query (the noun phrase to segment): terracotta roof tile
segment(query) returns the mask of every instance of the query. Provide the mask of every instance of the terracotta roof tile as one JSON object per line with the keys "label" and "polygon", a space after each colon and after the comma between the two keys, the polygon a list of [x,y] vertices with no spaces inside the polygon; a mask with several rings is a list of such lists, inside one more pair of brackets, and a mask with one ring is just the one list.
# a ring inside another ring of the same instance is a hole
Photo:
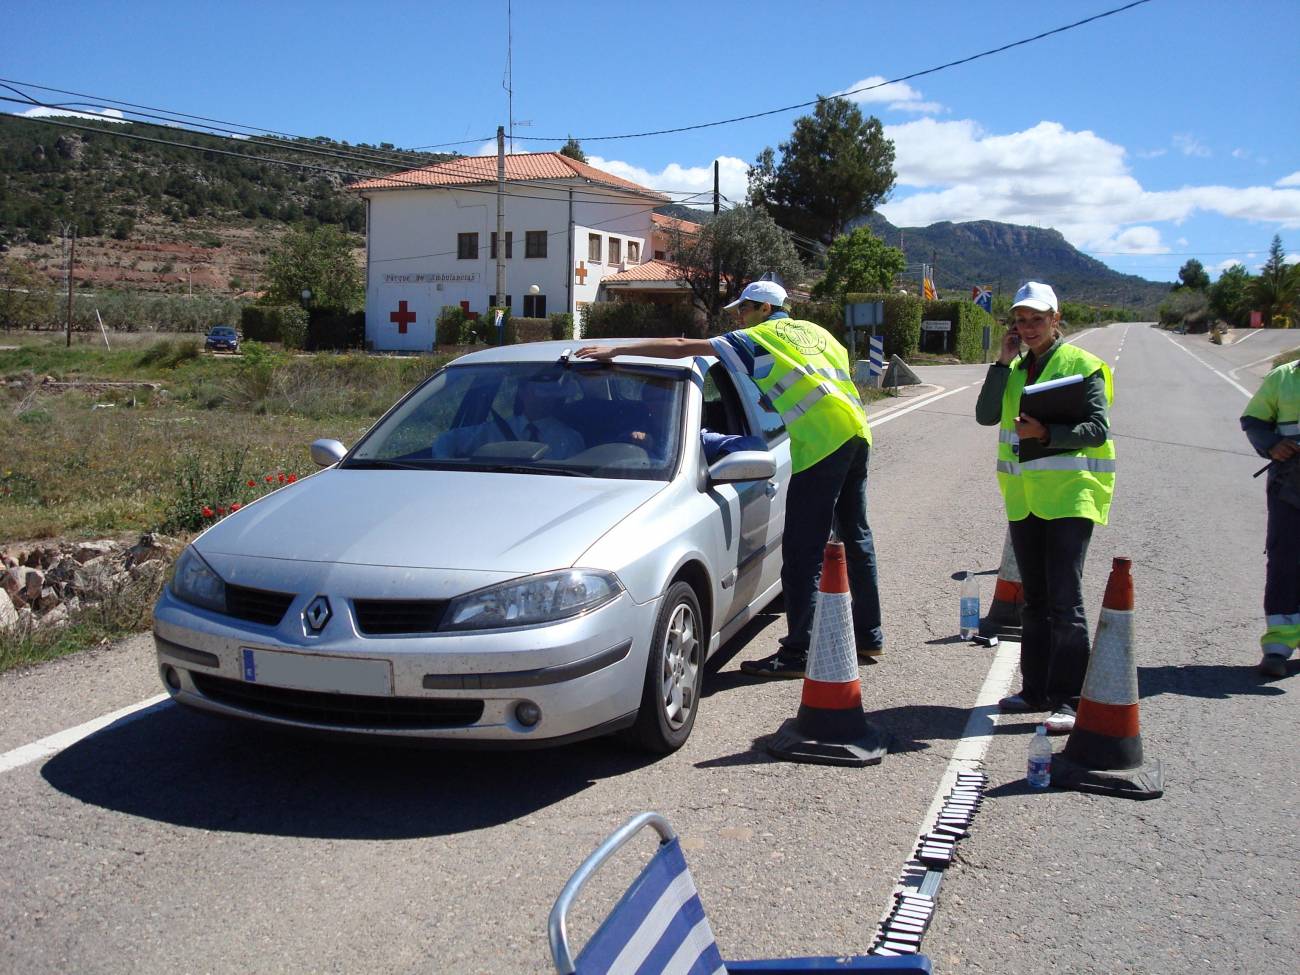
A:
{"label": "terracotta roof tile", "polygon": [[678,228],[687,233],[694,233],[703,228],[701,224],[652,212],[652,222],[654,226],[667,229]]}
{"label": "terracotta roof tile", "polygon": [[639,265],[634,265],[613,275],[606,275],[601,282],[607,284],[613,283],[618,284],[641,282],[681,282],[683,278],[682,268],[677,264],[663,260],[652,260]]}
{"label": "terracotta roof tile", "polygon": [[[464,156],[429,166],[350,184],[348,189],[356,191],[494,184],[497,180],[497,158],[493,156]],[[505,157],[506,180],[584,180],[598,185],[632,192],[658,200],[667,200],[665,195],[555,152],[511,154]]]}

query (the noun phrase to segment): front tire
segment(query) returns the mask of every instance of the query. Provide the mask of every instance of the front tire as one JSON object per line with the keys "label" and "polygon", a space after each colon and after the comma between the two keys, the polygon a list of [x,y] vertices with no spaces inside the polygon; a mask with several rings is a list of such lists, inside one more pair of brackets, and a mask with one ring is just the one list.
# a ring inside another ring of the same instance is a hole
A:
{"label": "front tire", "polygon": [[678,581],[672,584],[665,595],[655,624],[642,699],[636,721],[629,731],[631,740],[639,747],[656,754],[667,754],[680,748],[689,738],[698,710],[703,681],[706,638],[702,628],[702,616],[694,590],[687,583]]}

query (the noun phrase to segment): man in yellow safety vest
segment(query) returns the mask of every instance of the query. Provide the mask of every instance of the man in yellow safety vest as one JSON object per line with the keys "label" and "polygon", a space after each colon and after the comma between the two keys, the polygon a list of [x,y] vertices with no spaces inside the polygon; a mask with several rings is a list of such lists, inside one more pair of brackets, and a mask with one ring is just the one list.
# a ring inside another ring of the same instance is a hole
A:
{"label": "man in yellow safety vest", "polygon": [[751,377],[762,394],[764,405],[780,415],[789,434],[792,474],[788,490],[782,545],[782,584],[789,630],[776,654],[740,665],[743,672],[762,678],[803,678],[811,635],[815,597],[824,549],[833,526],[845,546],[858,659],[867,661],[883,652],[876,555],[867,515],[867,475],[871,436],[866,414],[852,380],[847,351],[828,331],[811,322],[795,320],[785,311],[786,291],[773,281],[751,282],[727,308],[734,309],[745,327],[711,339],[655,339],[615,346],[592,345],[577,350],[576,356],[606,361],[618,355],[678,358],[700,355],[718,356],[730,371]]}

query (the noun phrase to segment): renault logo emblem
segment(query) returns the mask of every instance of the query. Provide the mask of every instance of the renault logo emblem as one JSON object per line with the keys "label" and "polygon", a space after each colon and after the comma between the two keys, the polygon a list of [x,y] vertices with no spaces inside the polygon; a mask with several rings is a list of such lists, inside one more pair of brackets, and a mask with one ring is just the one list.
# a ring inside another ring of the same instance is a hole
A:
{"label": "renault logo emblem", "polygon": [[331,617],[332,613],[328,599],[322,595],[318,595],[311,602],[304,611],[303,618],[309,632],[318,634],[325,627]]}

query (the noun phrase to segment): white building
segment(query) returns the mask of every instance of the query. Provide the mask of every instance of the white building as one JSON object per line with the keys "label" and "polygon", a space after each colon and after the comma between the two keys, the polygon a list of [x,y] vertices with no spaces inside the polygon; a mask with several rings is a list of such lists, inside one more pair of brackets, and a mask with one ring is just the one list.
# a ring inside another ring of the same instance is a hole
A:
{"label": "white building", "polygon": [[[462,157],[428,167],[361,182],[350,187],[367,201],[367,268],[366,335],[368,346],[377,350],[431,350],[436,342],[436,321],[445,306],[458,305],[475,314],[484,314],[496,301],[497,157]],[[557,311],[577,314],[586,303],[598,300],[604,279],[650,261],[654,235],[653,208],[669,201],[666,196],[556,153],[506,155],[505,213],[505,303],[516,316],[541,318]]]}

